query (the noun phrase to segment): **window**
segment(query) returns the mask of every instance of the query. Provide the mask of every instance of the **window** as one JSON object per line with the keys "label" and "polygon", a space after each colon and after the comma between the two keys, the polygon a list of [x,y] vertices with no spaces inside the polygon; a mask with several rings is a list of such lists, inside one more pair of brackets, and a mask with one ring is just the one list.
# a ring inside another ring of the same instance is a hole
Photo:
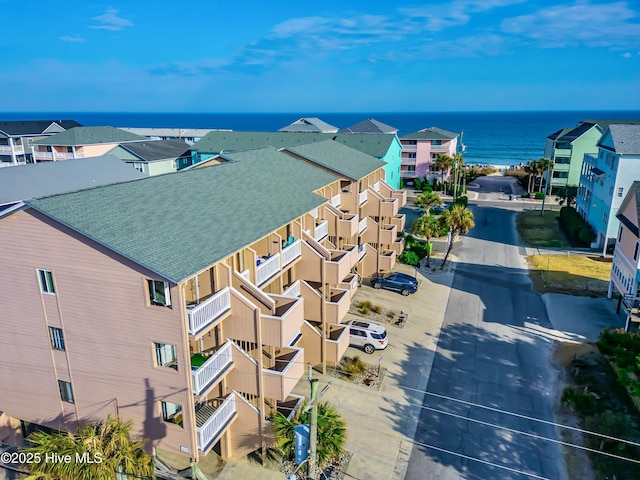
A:
{"label": "window", "polygon": [[52,347],[54,349],[64,351],[65,347],[63,333],[62,329],[54,327],[49,327],[50,338]]}
{"label": "window", "polygon": [[442,145],[442,141],[440,140],[432,140],[431,143],[432,146],[440,146]]}
{"label": "window", "polygon": [[133,165],[134,168],[142,173],[144,173],[144,167],[143,163],[139,162],[134,162]]}
{"label": "window", "polygon": [[619,228],[618,243],[620,243],[622,238],[623,229],[621,225]]}
{"label": "window", "polygon": [[415,172],[415,166],[413,165],[408,165],[410,166],[406,166],[406,171],[409,172]]}
{"label": "window", "polygon": [[150,302],[152,305],[167,306],[171,306],[169,285],[168,282],[152,280],[147,280]]}
{"label": "window", "polygon": [[67,148],[67,153],[73,153],[73,147],[69,146],[65,148]]}
{"label": "window", "polygon": [[636,261],[637,261],[638,257],[638,254],[640,246],[640,242],[636,241],[635,247],[634,249],[633,260]]}
{"label": "window", "polygon": [[38,272],[40,282],[41,292],[49,294],[55,294],[54,282],[53,281],[52,272],[49,270],[45,270],[39,269]]}
{"label": "window", "polygon": [[568,172],[564,172],[554,171],[552,176],[554,177],[552,178],[568,178]]}
{"label": "window", "polygon": [[58,382],[60,394],[62,400],[70,403],[74,403],[74,399],[71,382],[61,381],[59,380]]}
{"label": "window", "polygon": [[183,425],[182,405],[169,402],[161,401],[162,418],[164,422],[173,423],[182,427]]}
{"label": "window", "polygon": [[618,197],[622,197],[623,196],[624,188],[622,187],[618,187],[617,191],[617,195]]}
{"label": "window", "polygon": [[554,161],[556,165],[557,164],[570,164],[570,158],[568,157],[556,157]]}
{"label": "window", "polygon": [[155,348],[156,360],[156,364],[157,366],[173,368],[173,369],[177,370],[177,359],[176,346],[168,344],[154,343]]}
{"label": "window", "polygon": [[416,153],[407,153],[407,157],[405,158],[412,159],[416,159]]}

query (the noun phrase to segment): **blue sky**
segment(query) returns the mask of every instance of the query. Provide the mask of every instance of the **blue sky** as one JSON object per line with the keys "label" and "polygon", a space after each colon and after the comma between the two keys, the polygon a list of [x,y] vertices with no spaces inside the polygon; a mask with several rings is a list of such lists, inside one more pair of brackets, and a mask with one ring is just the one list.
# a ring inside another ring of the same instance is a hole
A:
{"label": "blue sky", "polygon": [[139,0],[101,2],[81,0],[55,2],[0,0],[3,22],[0,38],[3,49],[0,83],[3,92],[2,111],[259,112],[347,112],[533,110],[599,110],[640,109],[640,3],[636,0],[608,2],[600,0],[555,1],[493,0],[447,0],[435,2],[374,1],[251,1],[197,0],[193,1]]}

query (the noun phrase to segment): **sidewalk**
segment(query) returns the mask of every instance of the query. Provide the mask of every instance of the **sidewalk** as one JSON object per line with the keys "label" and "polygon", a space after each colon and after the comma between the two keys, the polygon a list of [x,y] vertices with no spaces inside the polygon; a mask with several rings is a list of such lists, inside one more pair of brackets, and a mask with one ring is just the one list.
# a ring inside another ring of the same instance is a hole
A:
{"label": "sidewalk", "polygon": [[[314,377],[319,379],[320,390],[331,380],[331,386],[323,396],[323,401],[327,401],[334,405],[346,421],[348,429],[347,451],[353,454],[347,472],[347,478],[360,480],[375,479],[403,479],[406,472],[423,400],[437,345],[438,337],[446,309],[454,271],[424,275],[412,267],[398,264],[395,270],[417,276],[421,283],[420,289],[416,294],[404,297],[394,291],[376,290],[364,284],[355,295],[355,301],[369,300],[379,305],[408,313],[408,320],[403,329],[388,325],[389,343],[387,349],[368,355],[361,350],[349,346],[345,356],[358,355],[365,362],[376,365],[382,355],[381,367],[388,369],[379,391],[315,372]],[[240,459],[231,461],[218,478],[226,480],[248,478],[285,479],[285,476]],[[293,393],[309,397],[309,384],[306,376],[297,383]],[[354,315],[348,315],[344,322],[353,319]]]}

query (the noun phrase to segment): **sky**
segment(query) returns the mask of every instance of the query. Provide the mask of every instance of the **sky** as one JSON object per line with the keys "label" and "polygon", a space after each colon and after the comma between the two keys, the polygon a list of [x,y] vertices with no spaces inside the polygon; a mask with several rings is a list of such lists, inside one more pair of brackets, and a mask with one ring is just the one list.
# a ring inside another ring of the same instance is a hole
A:
{"label": "sky", "polygon": [[136,0],[43,2],[39,0],[0,0],[2,14],[0,87],[4,93],[0,109],[9,112],[200,112],[204,113],[251,112],[408,112],[546,110],[640,110],[640,1],[451,0],[418,2],[370,0],[312,1]]}

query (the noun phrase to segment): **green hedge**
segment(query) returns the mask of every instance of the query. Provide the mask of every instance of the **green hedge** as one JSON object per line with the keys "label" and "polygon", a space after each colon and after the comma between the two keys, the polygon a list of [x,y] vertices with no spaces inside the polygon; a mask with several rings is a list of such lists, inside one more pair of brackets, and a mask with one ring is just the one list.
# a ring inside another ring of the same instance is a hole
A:
{"label": "green hedge", "polygon": [[573,207],[566,206],[561,208],[559,214],[561,226],[567,235],[572,241],[587,244],[587,245],[595,239],[595,234],[588,223],[583,219]]}

